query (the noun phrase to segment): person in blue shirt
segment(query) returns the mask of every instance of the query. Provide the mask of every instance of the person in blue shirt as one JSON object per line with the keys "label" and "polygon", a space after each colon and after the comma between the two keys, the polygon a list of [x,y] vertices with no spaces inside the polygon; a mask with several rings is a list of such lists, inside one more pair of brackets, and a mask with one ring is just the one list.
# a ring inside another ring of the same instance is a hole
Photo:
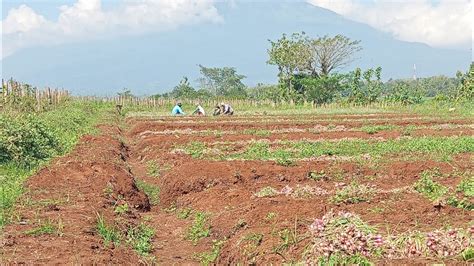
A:
{"label": "person in blue shirt", "polygon": [[172,110],[172,115],[185,115],[185,114],[182,109],[181,106],[182,106],[181,102],[178,102],[174,107]]}

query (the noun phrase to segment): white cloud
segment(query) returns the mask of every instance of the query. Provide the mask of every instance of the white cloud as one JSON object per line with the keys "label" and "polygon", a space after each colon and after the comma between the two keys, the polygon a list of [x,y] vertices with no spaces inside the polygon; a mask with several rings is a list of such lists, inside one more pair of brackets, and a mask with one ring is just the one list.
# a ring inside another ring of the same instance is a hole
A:
{"label": "white cloud", "polygon": [[431,0],[401,0],[397,1],[381,0],[374,0],[369,2],[360,0],[307,0],[313,5],[328,9],[355,21],[367,24],[380,30],[391,33],[396,38],[405,41],[411,41],[422,42],[437,47],[470,47],[473,39],[472,32],[473,17],[472,10],[472,0],[441,0],[436,3]]}
{"label": "white cloud", "polygon": [[0,24],[2,28],[2,44],[1,59],[25,47],[43,45],[50,45],[76,41],[110,37],[120,35],[139,34],[172,29],[183,25],[204,22],[221,22],[222,18],[214,5],[214,0],[122,0],[113,10],[102,10],[101,0],[78,0],[75,4],[68,6],[61,6],[57,21],[49,21],[26,5],[22,5],[9,11],[7,16]]}

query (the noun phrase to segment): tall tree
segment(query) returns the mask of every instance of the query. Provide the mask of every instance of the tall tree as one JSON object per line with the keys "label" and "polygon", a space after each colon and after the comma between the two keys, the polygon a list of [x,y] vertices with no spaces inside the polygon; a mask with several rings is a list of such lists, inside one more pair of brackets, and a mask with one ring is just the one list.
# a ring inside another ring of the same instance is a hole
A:
{"label": "tall tree", "polygon": [[342,35],[337,35],[332,37],[325,36],[321,38],[313,39],[309,41],[310,50],[312,55],[309,61],[309,69],[313,76],[326,76],[330,74],[330,72],[347,65],[353,61],[355,53],[359,52],[363,48],[359,45],[361,41],[354,40]]}
{"label": "tall tree", "polygon": [[189,81],[187,77],[183,77],[183,78],[177,86],[173,89],[171,93],[170,93],[173,98],[185,98],[189,99],[194,97],[196,96],[196,92],[194,88],[191,86]]}
{"label": "tall tree", "polygon": [[242,81],[246,76],[238,74],[235,68],[231,67],[216,68],[205,67],[199,64],[200,71],[203,76],[200,80],[202,87],[207,89],[212,92],[217,96],[238,97],[245,97],[245,86]]}
{"label": "tall tree", "polygon": [[293,89],[292,82],[292,76],[306,69],[311,55],[308,45],[308,39],[303,31],[302,33],[294,33],[289,37],[285,34],[279,39],[275,41],[269,40],[271,47],[267,50],[269,57],[268,64],[275,65],[278,67],[279,73],[278,75],[281,83],[286,85],[287,89],[291,91]]}

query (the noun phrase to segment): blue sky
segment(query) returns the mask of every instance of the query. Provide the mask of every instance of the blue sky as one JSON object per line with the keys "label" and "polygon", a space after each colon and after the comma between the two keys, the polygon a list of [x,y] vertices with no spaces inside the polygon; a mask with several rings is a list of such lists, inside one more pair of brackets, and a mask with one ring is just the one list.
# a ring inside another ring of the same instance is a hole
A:
{"label": "blue sky", "polygon": [[267,39],[274,39],[285,33],[304,31],[314,36],[344,34],[352,38],[361,40],[364,50],[352,66],[373,67],[380,65],[384,68],[384,78],[409,77],[412,73],[413,64],[417,64],[419,75],[454,74],[456,70],[465,69],[472,59],[472,0],[361,1],[353,0],[264,1],[162,0],[29,0],[2,0],[2,77],[12,76],[39,86],[47,85],[71,88],[76,94],[111,94],[123,87],[131,87],[139,94],[149,94],[169,90],[183,76],[188,76],[194,81],[198,76],[197,63],[212,66],[234,66],[242,73],[248,76],[246,82],[251,85],[261,82],[266,83],[276,83],[275,69],[265,64],[266,58]]}

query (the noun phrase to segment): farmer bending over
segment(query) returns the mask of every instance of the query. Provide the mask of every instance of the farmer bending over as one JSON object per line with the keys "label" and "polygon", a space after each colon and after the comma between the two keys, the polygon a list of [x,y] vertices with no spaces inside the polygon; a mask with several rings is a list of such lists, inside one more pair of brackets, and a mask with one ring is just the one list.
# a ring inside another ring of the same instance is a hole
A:
{"label": "farmer bending over", "polygon": [[183,115],[185,114],[182,109],[181,106],[182,106],[181,102],[177,102],[177,103],[172,110],[172,115]]}
{"label": "farmer bending over", "polygon": [[213,112],[213,115],[216,116],[221,114],[221,109],[219,105],[216,105]]}
{"label": "farmer bending over", "polygon": [[204,116],[205,116],[205,111],[203,107],[199,104],[196,105],[196,110],[192,113],[193,115]]}
{"label": "farmer bending over", "polygon": [[233,115],[234,112],[231,106],[228,104],[221,103],[221,110],[222,114],[227,115]]}

